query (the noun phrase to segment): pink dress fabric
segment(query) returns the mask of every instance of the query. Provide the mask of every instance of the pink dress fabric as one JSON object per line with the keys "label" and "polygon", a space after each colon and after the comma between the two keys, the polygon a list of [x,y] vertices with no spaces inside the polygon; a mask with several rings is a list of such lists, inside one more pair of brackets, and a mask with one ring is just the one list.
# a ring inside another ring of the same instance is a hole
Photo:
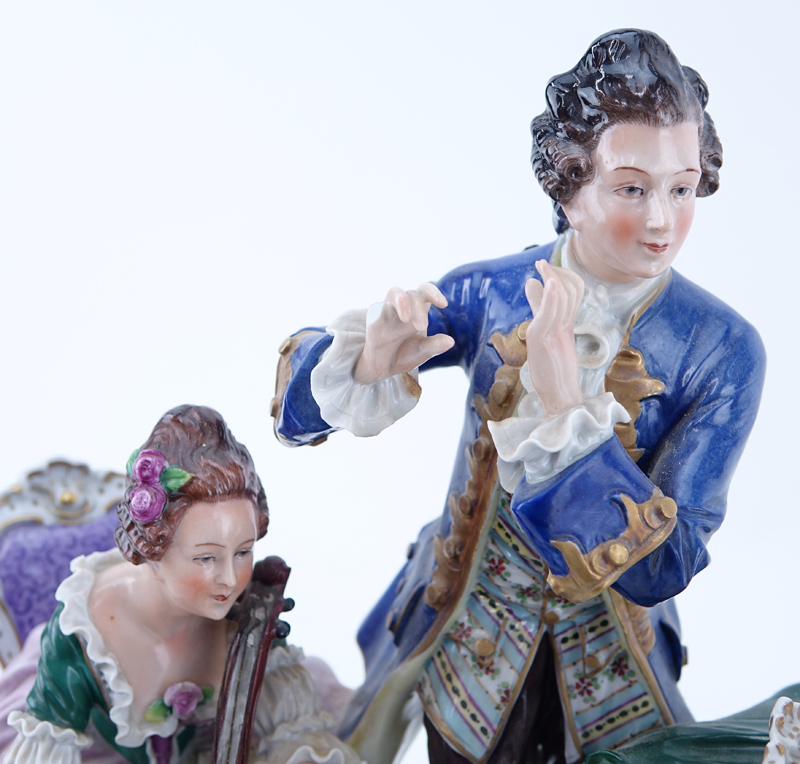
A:
{"label": "pink dress fabric", "polygon": [[[0,675],[0,761],[4,760],[6,751],[16,737],[18,731],[7,724],[7,716],[13,711],[25,711],[27,697],[35,681],[40,653],[40,641],[44,623],[31,630],[20,653],[10,662]],[[96,742],[82,753],[82,761],[94,764],[127,764],[126,760],[106,745],[99,735],[93,735]]]}

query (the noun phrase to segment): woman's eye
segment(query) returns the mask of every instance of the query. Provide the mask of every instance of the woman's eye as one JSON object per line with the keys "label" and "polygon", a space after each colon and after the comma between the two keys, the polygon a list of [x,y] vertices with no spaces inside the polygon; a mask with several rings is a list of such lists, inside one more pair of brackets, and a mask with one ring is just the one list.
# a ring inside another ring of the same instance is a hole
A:
{"label": "woman's eye", "polygon": [[194,560],[195,561],[203,563],[208,563],[214,561],[215,557],[213,556],[203,556],[201,557],[195,557]]}
{"label": "woman's eye", "polygon": [[672,191],[673,196],[680,198],[686,198],[692,195],[692,189],[687,186],[682,186],[674,189]]}
{"label": "woman's eye", "polygon": [[248,549],[246,550],[240,550],[236,553],[237,557],[244,558],[245,558],[249,555],[252,554],[252,550]]}
{"label": "woman's eye", "polygon": [[640,187],[633,185],[628,186],[624,186],[616,190],[618,194],[626,198],[637,198],[642,197],[643,191]]}

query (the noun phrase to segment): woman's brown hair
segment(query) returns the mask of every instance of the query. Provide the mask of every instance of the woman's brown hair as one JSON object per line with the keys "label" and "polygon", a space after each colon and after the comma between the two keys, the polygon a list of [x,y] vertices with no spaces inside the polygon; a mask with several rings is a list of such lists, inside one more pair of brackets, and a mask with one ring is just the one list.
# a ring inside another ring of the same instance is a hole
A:
{"label": "woman's brown hair", "polygon": [[163,455],[168,465],[178,467],[194,476],[178,492],[168,494],[167,503],[159,518],[144,525],[132,517],[129,510],[130,494],[136,483],[128,476],[125,497],[117,506],[119,525],[115,532],[115,540],[125,558],[137,566],[147,560],[157,561],[163,557],[184,514],[196,502],[216,502],[240,498],[250,499],[255,507],[259,539],[265,535],[269,521],[268,508],[264,490],[248,450],[234,438],[221,415],[213,409],[201,406],[183,405],[170,410],[162,417],[141,449],[155,449]]}

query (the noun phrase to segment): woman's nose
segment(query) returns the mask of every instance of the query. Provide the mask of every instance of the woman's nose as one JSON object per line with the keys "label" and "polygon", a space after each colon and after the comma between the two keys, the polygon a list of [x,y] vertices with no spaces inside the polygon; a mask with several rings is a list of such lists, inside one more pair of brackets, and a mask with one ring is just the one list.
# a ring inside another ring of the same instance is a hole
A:
{"label": "woman's nose", "polygon": [[217,582],[223,585],[231,587],[234,586],[236,582],[236,578],[233,559],[229,559],[218,562],[216,574]]}
{"label": "woman's nose", "polygon": [[652,192],[648,198],[647,219],[647,225],[648,229],[660,232],[669,232],[673,227],[673,217],[668,197],[657,192]]}

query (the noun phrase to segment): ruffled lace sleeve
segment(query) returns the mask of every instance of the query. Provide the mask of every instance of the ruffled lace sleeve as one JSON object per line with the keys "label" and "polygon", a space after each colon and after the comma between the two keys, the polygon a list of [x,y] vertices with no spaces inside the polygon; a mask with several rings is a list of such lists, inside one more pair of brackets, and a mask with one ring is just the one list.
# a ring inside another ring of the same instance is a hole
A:
{"label": "ruffled lace sleeve", "polygon": [[586,398],[578,405],[558,415],[546,417],[540,400],[531,383],[526,361],[519,375],[527,394],[520,403],[516,416],[497,422],[489,422],[488,426],[498,452],[498,471],[501,484],[505,490],[513,492],[523,475],[529,483],[541,482],[557,474],[613,436],[615,424],[629,422],[630,416],[611,393],[604,393]]}
{"label": "ruffled lace sleeve", "polygon": [[40,720],[25,712],[15,711],[8,716],[8,724],[17,730],[17,737],[6,753],[4,764],[81,764],[81,751],[91,746],[93,741],[88,735],[54,725],[50,722]]}
{"label": "ruffled lace sleeve", "polygon": [[258,764],[299,764],[306,761],[321,764],[360,764],[360,758],[333,734],[334,719],[328,714],[320,711],[319,700],[312,678],[300,662],[304,656],[301,649],[291,646],[285,647],[277,646],[270,651],[254,723],[254,735],[259,737]]}
{"label": "ruffled lace sleeve", "polygon": [[333,427],[345,429],[360,437],[375,436],[416,407],[421,392],[418,382],[418,371],[396,375],[372,384],[360,384],[354,378],[353,372],[364,348],[366,337],[366,326],[370,316],[379,314],[382,302],[366,310],[354,310],[346,312],[327,327],[328,333],[334,336],[333,342],[312,372],[310,378],[311,392],[319,407],[322,418]]}

